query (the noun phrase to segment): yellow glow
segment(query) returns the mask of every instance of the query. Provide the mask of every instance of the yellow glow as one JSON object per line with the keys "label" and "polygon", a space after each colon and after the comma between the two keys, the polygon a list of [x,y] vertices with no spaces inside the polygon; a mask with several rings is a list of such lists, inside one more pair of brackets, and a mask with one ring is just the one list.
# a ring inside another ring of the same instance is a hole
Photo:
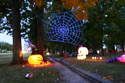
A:
{"label": "yellow glow", "polygon": [[78,54],[77,59],[81,60],[86,59],[86,55],[81,56],[80,54],[79,56]]}
{"label": "yellow glow", "polygon": [[47,51],[46,55],[50,55],[49,51],[48,53]]}
{"label": "yellow glow", "polygon": [[43,62],[43,58],[42,55],[38,54],[36,55],[30,55],[28,58],[29,65],[30,64],[35,64],[33,65],[37,64],[41,64]]}
{"label": "yellow glow", "polygon": [[57,54],[59,55],[61,53],[58,52]]}
{"label": "yellow glow", "polygon": [[50,62],[48,61],[44,62],[43,60],[42,64],[27,64],[27,66],[35,67],[39,68],[37,67],[43,67],[50,66],[54,65]]}

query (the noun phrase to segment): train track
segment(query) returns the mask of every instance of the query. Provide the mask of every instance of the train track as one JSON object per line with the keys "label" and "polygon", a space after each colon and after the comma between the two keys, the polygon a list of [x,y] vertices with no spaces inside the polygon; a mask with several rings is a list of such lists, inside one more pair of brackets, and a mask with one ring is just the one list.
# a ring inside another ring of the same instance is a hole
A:
{"label": "train track", "polygon": [[84,71],[72,65],[65,62],[64,59],[64,58],[59,59],[51,57],[48,57],[56,61],[57,62],[58,62],[65,66],[69,69],[74,72],[80,76],[84,79],[88,81],[90,82],[88,83],[113,83],[111,81],[107,80],[98,79],[93,76],[91,76],[87,74],[84,72],[82,72]]}

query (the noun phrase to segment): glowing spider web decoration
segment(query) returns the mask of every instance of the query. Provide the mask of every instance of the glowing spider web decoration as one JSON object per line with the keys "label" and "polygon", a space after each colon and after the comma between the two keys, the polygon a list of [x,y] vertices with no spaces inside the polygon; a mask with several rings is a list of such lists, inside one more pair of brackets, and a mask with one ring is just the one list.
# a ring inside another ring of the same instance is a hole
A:
{"label": "glowing spider web decoration", "polygon": [[64,12],[59,14],[55,13],[53,13],[44,20],[46,20],[45,23],[45,27],[44,32],[45,30],[45,36],[46,40],[50,41],[54,41],[61,42],[70,43],[76,45],[80,45],[84,43],[85,41],[85,37],[83,31],[83,22],[79,22],[75,17],[76,16],[72,14],[72,11],[68,12]]}

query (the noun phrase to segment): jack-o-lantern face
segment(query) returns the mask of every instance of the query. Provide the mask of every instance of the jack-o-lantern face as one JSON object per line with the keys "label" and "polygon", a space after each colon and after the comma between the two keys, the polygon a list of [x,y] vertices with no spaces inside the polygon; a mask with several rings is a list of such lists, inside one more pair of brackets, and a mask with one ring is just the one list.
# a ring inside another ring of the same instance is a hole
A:
{"label": "jack-o-lantern face", "polygon": [[43,59],[42,55],[38,54],[34,55],[30,55],[28,58],[29,65],[30,64],[41,64],[43,60]]}

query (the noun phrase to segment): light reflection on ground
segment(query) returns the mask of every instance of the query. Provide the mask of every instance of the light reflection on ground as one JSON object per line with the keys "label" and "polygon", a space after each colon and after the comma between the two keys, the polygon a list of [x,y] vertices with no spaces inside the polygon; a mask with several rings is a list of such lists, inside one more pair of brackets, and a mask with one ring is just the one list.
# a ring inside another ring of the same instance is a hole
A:
{"label": "light reflection on ground", "polygon": [[85,59],[85,61],[92,61],[101,62],[105,62],[105,60],[93,59]]}
{"label": "light reflection on ground", "polygon": [[51,62],[47,61],[46,62],[42,62],[42,64],[31,64],[27,63],[26,65],[32,67],[43,67],[52,66],[53,64]]}

